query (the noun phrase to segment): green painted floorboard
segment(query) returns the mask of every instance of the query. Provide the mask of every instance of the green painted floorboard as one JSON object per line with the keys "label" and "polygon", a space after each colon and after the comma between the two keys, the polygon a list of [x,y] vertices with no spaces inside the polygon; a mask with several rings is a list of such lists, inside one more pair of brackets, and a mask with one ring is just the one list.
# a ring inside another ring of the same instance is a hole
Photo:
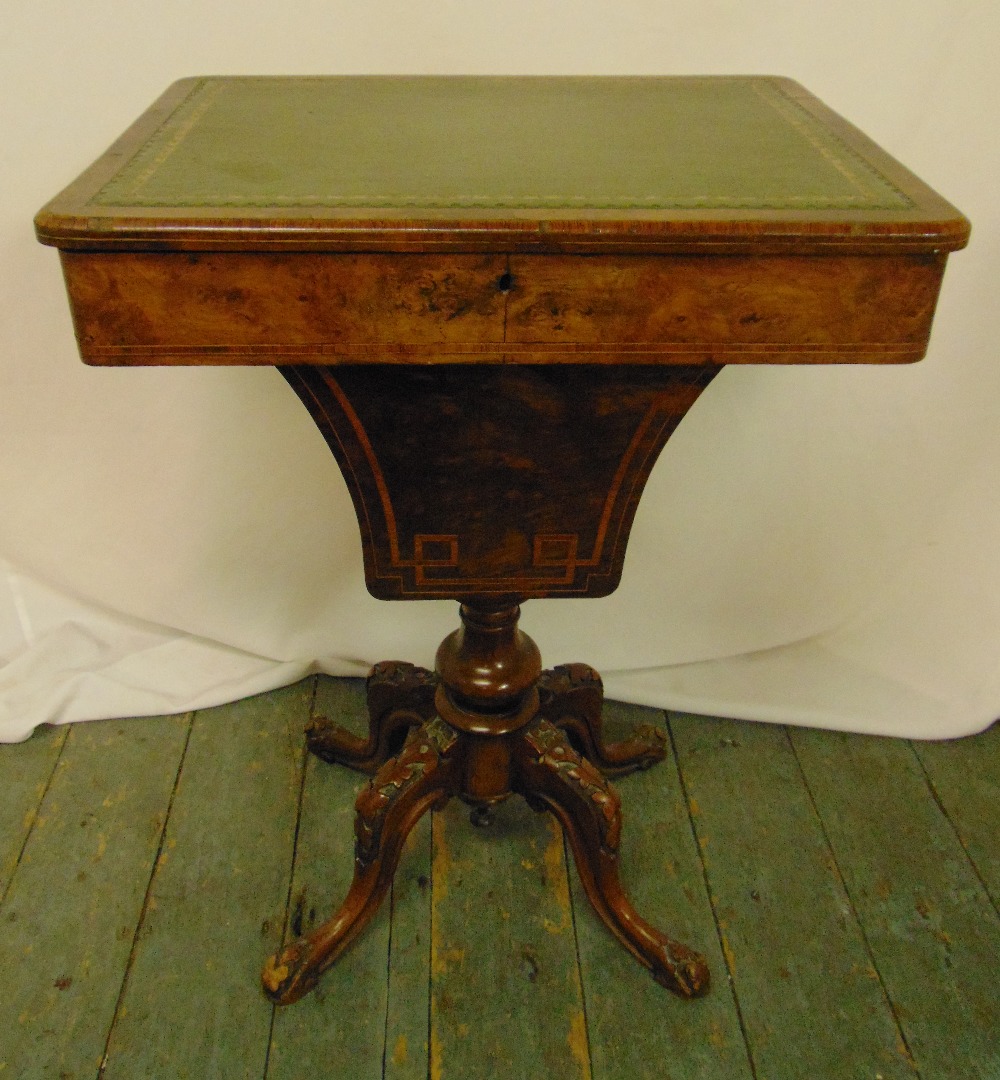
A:
{"label": "green painted floorboard", "polygon": [[939,742],[913,742],[913,747],[924,769],[932,790],[955,829],[956,833],[976,871],[991,896],[994,907],[1000,912],[1000,803],[1000,722],[976,738]]}
{"label": "green painted floorboard", "polygon": [[[616,783],[624,805],[622,879],[641,915],[709,956],[714,984],[707,999],[687,1003],[664,991],[619,947],[589,909],[555,822],[511,798],[487,829],[475,829],[459,800],[421,822],[407,845],[391,895],[371,925],[310,996],[284,1009],[273,1010],[259,988],[260,967],[290,922],[307,926],[329,916],[344,896],[353,860],[353,800],[365,777],[306,757],[302,729],[314,710],[361,732],[365,726],[363,681],[319,678],[194,716],[85,724],[41,732],[24,744],[0,748],[0,853],[8,892],[0,904],[0,1080],[124,1080],[477,1079],[712,1080],[1000,1080],[1000,1007],[995,987],[1000,935],[996,905],[1000,862],[1000,731],[946,744],[920,744],[689,717],[671,718],[676,758]],[[609,703],[606,720],[611,734],[659,716],[652,711]]]}
{"label": "green painted floorboard", "polygon": [[408,840],[393,885],[391,897],[391,930],[385,1046],[385,1080],[426,1080],[428,1074],[429,1044],[432,841],[432,819],[428,813],[415,827]]}
{"label": "green painted floorboard", "polygon": [[0,745],[0,901],[4,895],[18,863],[25,843],[34,825],[38,808],[47,788],[70,728],[66,726],[55,727],[45,726],[40,728],[25,742],[13,745]]}
{"label": "green painted floorboard", "polygon": [[497,808],[493,822],[483,829],[470,824],[468,808],[457,799],[433,816],[433,825],[430,1080],[491,1080],[497,1076],[529,1080],[590,1080],[590,1063],[561,827],[550,814],[535,814],[521,798],[512,798]]}
{"label": "green painted floorboard", "polygon": [[1000,998],[997,992],[996,970],[1000,951],[1000,920],[945,815],[932,796],[923,771],[909,742],[799,729],[790,736],[816,802],[837,863],[881,977],[890,996],[921,1080],[997,1080],[1000,1074]]}
{"label": "green painted floorboard", "polygon": [[[653,981],[651,975],[620,946],[593,911],[574,869],[570,873],[594,1080],[749,1080],[753,1077],[726,973],[700,860],[692,840],[690,823],[672,751],[665,762],[613,782],[623,802],[623,823],[620,877],[639,914],[665,933],[705,954],[714,977],[711,994],[697,1001],[681,1000]],[[666,727],[663,712],[606,701],[603,719],[609,739],[621,738],[642,722]]]}
{"label": "green painted floorboard", "polygon": [[28,1080],[92,1080],[98,1073],[156,854],[190,722],[184,717],[97,722],[72,726],[37,813],[31,833],[0,911],[0,965],[4,989],[0,999],[0,1076]]}
{"label": "green painted floorboard", "polygon": [[[368,927],[323,978],[315,990],[297,1003],[276,1010],[267,1080],[297,1080],[308,1075],[331,1080],[375,1080],[382,1076],[387,1004],[387,974],[391,907],[386,902]],[[358,772],[308,756],[292,885],[288,940],[307,933],[331,917],[339,907],[351,882],[354,857],[354,801],[369,778]],[[355,681],[325,679],[319,686],[314,711],[361,735],[365,722],[362,687]]]}
{"label": "green painted floorboard", "polygon": [[225,1080],[262,1077],[268,1050],[272,1008],[259,987],[259,972],[266,955],[278,946],[286,906],[303,756],[301,732],[309,716],[312,680],[239,703],[201,711],[196,716],[122,999],[109,1042],[105,1080]]}
{"label": "green painted floorboard", "polygon": [[758,1074],[771,1080],[798,1080],[802,1078],[914,1080],[914,1071],[904,1050],[892,1009],[875,970],[784,728],[676,715],[670,724],[730,972],[739,1002],[752,1059]]}

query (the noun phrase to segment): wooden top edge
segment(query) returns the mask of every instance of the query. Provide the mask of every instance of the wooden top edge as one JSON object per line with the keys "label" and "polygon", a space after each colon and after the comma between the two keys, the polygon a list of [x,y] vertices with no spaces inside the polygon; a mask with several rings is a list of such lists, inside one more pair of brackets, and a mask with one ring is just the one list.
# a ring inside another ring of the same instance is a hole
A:
{"label": "wooden top edge", "polygon": [[[971,225],[959,211],[857,129],[791,79],[775,76],[479,76],[483,79],[697,81],[755,79],[777,85],[906,196],[911,208],[798,210],[758,208],[689,208],[648,210],[540,208],[252,207],[195,207],[107,206],[93,203],[94,196],[154,134],[204,77],[187,77],[172,84],[101,157],[35,216],[38,241],[58,248],[102,250],[249,250],[516,251],[635,252],[780,250],[785,251],[953,251],[966,246]],[[362,78],[396,80],[427,78],[460,79],[468,76],[384,76]],[[314,76],[318,79],[350,79],[358,76]],[[282,76],[258,76],[262,81]]]}
{"label": "wooden top edge", "polygon": [[772,219],[623,219],[592,217],[568,220],[522,217],[501,220],[470,217],[412,218],[405,217],[304,219],[276,218],[265,225],[259,220],[217,217],[196,222],[168,218],[73,216],[45,210],[34,219],[39,242],[67,250],[167,250],[190,251],[234,250],[371,251],[400,252],[419,250],[520,252],[569,251],[600,253],[614,251],[657,252],[782,250],[859,252],[872,250],[955,251],[968,244],[970,224],[962,215],[943,220],[827,221],[776,216]]}

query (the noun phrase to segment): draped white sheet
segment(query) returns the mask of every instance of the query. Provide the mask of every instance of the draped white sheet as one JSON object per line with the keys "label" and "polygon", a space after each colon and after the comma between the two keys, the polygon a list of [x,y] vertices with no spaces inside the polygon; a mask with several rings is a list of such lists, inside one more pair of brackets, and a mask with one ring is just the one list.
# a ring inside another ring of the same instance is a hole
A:
{"label": "draped white sheet", "polygon": [[268,369],[87,369],[77,358],[55,252],[33,242],[33,212],[95,157],[168,83],[187,74],[384,72],[767,73],[790,75],[853,120],[962,209],[973,220],[973,244],[950,259],[928,359],[913,367],[729,368],[710,386],[671,441],[653,472],[635,525],[622,588],[607,600],[530,602],[521,621],[551,663],[583,659],[602,670],[609,692],[624,699],[690,711],[924,738],[958,736],[984,728],[1000,714],[1000,396],[997,197],[1000,9],[990,2],[888,0],[880,4],[724,0],[701,6],[670,0],[601,0],[413,5],[403,0],[274,6],[261,0],[224,0],[205,6],[12,0],[0,45],[2,131],[0,243],[0,740],[21,740],[39,723],[183,711],[251,694],[317,671],[360,675],[374,660],[395,657],[431,664],[435,645],[457,622],[452,603],[379,603],[364,592],[358,532],[343,480],[310,418],[275,371]]}

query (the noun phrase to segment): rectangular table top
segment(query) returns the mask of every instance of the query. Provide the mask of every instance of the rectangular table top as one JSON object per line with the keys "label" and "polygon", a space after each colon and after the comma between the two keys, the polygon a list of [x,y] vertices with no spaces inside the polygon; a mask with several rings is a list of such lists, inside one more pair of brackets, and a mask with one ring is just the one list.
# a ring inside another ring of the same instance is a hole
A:
{"label": "rectangular table top", "polygon": [[68,249],[293,250],[624,252],[785,250],[790,251],[949,251],[965,244],[969,224],[957,210],[795,82],[773,77],[574,77],[333,76],[329,77],[200,77],[177,82],[81,177],[40,212],[35,223],[40,241]]}
{"label": "rectangular table top", "polygon": [[88,171],[37,215],[38,238],[59,247],[82,356],[94,364],[565,364],[880,363],[913,361],[924,354],[947,253],[965,244],[970,226],[962,214],[794,82],[768,77],[205,77],[176,82]]}
{"label": "rectangular table top", "polygon": [[924,355],[948,252],[965,244],[969,225],[961,214],[795,83],[769,78],[240,77],[177,82],[99,161],[36,218],[39,239],[58,247],[83,360],[102,365],[266,364],[281,367],[337,456],[358,510],[369,591],[382,598],[605,596],[616,588],[639,495],[661,446],[723,364],[901,363]]}

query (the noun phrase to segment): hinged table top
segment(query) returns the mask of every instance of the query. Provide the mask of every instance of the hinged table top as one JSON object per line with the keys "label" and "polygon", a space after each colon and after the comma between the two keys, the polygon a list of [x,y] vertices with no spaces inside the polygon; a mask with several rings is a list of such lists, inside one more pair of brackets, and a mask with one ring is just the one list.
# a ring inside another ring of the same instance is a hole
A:
{"label": "hinged table top", "polygon": [[969,225],[958,211],[796,83],[772,77],[587,77],[334,76],[330,77],[202,77],[176,82],[83,176],[41,211],[35,222],[40,240],[63,248],[356,250],[635,251],[745,249],[763,244],[788,250],[952,250],[965,244]]}

